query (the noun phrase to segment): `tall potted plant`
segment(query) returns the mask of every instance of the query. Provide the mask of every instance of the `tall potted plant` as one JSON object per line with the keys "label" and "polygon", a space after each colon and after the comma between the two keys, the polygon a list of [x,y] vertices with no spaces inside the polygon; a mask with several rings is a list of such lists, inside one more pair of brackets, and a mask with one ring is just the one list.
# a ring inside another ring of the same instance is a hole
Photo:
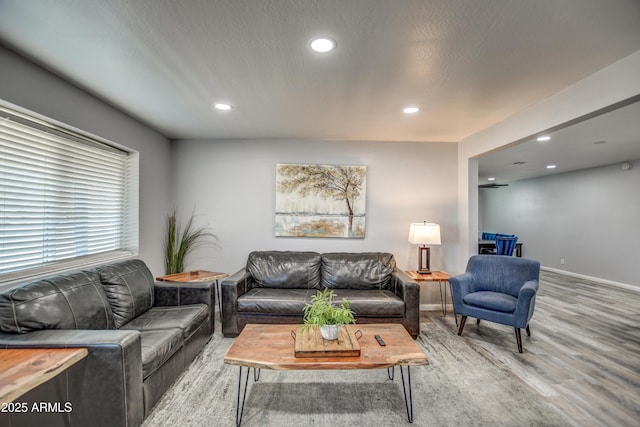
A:
{"label": "tall potted plant", "polygon": [[188,255],[199,245],[209,240],[215,240],[216,236],[205,227],[194,227],[193,223],[195,211],[191,214],[182,230],[178,222],[176,208],[172,213],[167,216],[167,234],[165,240],[165,264],[166,274],[173,274],[183,272]]}

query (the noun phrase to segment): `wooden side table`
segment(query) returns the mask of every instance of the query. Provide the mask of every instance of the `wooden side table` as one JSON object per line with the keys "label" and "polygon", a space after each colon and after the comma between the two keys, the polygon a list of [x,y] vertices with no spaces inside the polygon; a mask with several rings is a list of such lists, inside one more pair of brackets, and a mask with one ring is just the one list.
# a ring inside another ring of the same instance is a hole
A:
{"label": "wooden side table", "polygon": [[215,282],[214,294],[218,304],[220,319],[222,323],[222,312],[221,293],[219,280],[220,280],[230,276],[225,273],[214,272],[202,270],[186,272],[156,277],[156,280],[160,281],[181,283],[198,282]]}
{"label": "wooden side table", "polygon": [[[453,275],[443,271],[432,271],[431,274],[421,274],[415,271],[404,271],[409,277],[417,282],[435,282],[439,283],[440,287],[441,308],[444,316],[446,316],[446,307],[447,285],[448,283],[450,288],[451,286],[449,279]],[[456,325],[458,324],[457,317],[454,308],[454,314],[456,321]],[[444,294],[443,291],[443,286],[444,288]],[[451,293],[452,296],[452,290]]]}

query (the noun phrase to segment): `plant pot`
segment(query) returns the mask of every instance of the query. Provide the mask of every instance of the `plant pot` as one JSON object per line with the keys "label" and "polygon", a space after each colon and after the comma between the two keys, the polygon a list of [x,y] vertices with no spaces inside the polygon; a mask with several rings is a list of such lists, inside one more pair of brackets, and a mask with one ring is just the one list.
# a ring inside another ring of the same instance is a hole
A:
{"label": "plant pot", "polygon": [[327,340],[335,340],[339,337],[341,325],[324,325],[320,326],[320,331],[323,338]]}

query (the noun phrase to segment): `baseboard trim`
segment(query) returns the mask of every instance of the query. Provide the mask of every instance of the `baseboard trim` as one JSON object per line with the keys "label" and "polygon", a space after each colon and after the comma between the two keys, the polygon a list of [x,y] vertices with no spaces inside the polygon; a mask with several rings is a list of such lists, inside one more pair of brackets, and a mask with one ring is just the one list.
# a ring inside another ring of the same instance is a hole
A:
{"label": "baseboard trim", "polygon": [[[421,311],[442,311],[442,307],[440,303],[436,303],[438,304],[420,304],[419,309]],[[447,313],[453,312],[453,305],[451,304],[446,304],[446,309]]]}
{"label": "baseboard trim", "polygon": [[640,287],[629,284],[618,282],[600,278],[567,271],[549,267],[542,266],[540,270],[552,272],[569,276],[577,278],[591,281],[599,283],[618,287],[637,292],[640,292]]}

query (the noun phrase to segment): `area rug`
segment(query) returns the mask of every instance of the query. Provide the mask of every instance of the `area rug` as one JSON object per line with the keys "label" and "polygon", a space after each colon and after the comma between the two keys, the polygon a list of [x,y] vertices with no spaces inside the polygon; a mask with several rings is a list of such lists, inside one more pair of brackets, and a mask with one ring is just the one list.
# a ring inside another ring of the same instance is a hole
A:
{"label": "area rug", "polygon": [[[430,360],[430,365],[411,368],[415,426],[571,426],[571,422],[525,385],[492,363],[465,340],[438,322],[428,322],[421,325],[422,333],[418,340]],[[262,369],[258,383],[250,377],[242,426],[389,426],[408,425],[399,370],[394,381],[388,379],[386,370],[306,371],[275,371]],[[239,367],[223,364],[223,358],[234,340],[222,337],[218,331],[189,368],[163,397],[143,424],[144,427],[223,426],[234,426],[235,422]]]}

